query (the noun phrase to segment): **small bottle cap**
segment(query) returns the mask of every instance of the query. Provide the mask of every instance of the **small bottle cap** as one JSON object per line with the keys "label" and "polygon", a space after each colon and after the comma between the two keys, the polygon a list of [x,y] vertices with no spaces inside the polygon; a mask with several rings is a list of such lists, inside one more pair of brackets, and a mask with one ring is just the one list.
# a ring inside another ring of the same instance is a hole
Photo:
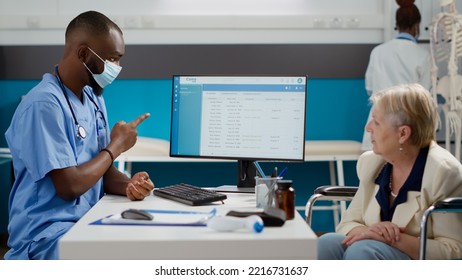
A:
{"label": "small bottle cap", "polygon": [[283,189],[287,189],[291,187],[292,185],[292,180],[279,180],[277,183],[279,188]]}

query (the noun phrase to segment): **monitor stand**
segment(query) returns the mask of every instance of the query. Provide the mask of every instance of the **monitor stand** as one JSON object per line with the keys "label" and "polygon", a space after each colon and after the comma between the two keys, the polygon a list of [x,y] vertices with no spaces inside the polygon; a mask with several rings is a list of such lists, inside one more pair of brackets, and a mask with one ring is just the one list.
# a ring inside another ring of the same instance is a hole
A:
{"label": "monitor stand", "polygon": [[255,178],[258,172],[260,177],[265,177],[257,161],[247,160],[238,160],[237,185],[225,185],[217,187],[214,189],[220,192],[228,192],[249,193],[255,193]]}
{"label": "monitor stand", "polygon": [[254,161],[250,160],[238,160],[238,164],[237,185],[238,189],[245,188],[255,188],[255,177],[257,173],[257,169],[254,163]]}

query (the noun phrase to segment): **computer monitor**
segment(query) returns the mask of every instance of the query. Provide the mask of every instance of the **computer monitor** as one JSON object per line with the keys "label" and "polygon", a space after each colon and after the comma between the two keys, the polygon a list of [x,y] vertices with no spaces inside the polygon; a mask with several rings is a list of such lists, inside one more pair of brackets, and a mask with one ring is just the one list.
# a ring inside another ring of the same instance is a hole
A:
{"label": "computer monitor", "polygon": [[217,159],[234,159],[238,161],[237,186],[241,188],[251,188],[255,186],[255,177],[257,173],[258,161],[304,161],[306,98],[307,100],[307,76],[255,76],[173,75],[171,122],[170,157],[210,158]]}

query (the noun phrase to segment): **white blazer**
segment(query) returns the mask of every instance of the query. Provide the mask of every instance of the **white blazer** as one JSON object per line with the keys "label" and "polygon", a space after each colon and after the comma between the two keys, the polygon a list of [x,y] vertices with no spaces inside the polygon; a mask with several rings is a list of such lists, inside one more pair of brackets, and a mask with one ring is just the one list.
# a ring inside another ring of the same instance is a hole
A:
{"label": "white blazer", "polygon": [[[448,197],[462,197],[462,165],[452,154],[433,142],[429,150],[422,180],[421,192],[409,191],[407,202],[397,205],[392,222],[405,229],[405,233],[416,237],[420,237],[420,222],[425,210],[435,202]],[[348,208],[336,230],[340,233],[347,234],[355,227],[361,225],[370,226],[380,221],[380,207],[375,196],[380,187],[374,182],[386,162],[380,156],[368,151],[361,155],[358,161],[357,170],[360,182],[358,191]],[[462,213],[434,213],[429,220],[428,227],[427,259],[441,259],[462,258]]]}

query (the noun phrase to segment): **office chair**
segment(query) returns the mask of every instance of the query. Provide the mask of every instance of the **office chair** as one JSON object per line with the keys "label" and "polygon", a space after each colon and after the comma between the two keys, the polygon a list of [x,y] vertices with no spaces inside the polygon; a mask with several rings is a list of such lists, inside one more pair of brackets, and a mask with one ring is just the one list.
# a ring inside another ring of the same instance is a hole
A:
{"label": "office chair", "polygon": [[[427,228],[429,219],[432,214],[437,212],[441,212],[445,213],[450,212],[462,213],[462,197],[448,197],[450,198],[443,199],[436,202],[425,211],[421,220],[420,227],[420,237],[419,260],[426,260],[426,248],[428,236]],[[357,187],[333,186],[322,186],[317,188],[307,202],[305,211],[306,217],[306,222],[311,226],[312,218],[313,204],[318,200],[347,201],[351,201],[357,191]]]}

